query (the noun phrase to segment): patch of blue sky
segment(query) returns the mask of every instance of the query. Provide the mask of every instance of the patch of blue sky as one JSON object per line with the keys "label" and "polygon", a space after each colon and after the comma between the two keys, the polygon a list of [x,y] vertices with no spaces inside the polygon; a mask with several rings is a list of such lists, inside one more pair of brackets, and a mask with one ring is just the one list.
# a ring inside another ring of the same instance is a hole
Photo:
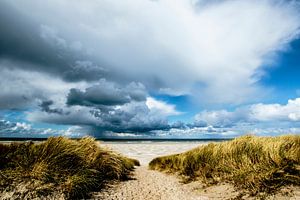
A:
{"label": "patch of blue sky", "polygon": [[264,103],[269,103],[273,102],[280,103],[285,103],[288,99],[292,99],[296,98],[300,96],[299,89],[300,91],[300,38],[291,42],[290,47],[287,51],[282,53],[278,55],[275,62],[272,63],[271,66],[265,66],[263,70],[266,70],[266,75],[262,77],[258,84],[268,87],[273,88],[273,93],[272,98],[266,98]]}

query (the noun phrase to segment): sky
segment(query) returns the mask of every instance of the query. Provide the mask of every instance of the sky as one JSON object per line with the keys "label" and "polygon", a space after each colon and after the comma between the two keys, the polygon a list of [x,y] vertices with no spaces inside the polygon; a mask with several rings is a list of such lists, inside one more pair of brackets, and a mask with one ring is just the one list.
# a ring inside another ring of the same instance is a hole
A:
{"label": "sky", "polygon": [[300,1],[294,0],[147,0],[98,0],[92,1],[44,0],[1,0],[0,8],[0,137],[45,137],[62,135],[70,137],[78,137],[89,135],[96,137],[155,138],[231,138],[246,134],[264,135],[299,134],[300,128]]}

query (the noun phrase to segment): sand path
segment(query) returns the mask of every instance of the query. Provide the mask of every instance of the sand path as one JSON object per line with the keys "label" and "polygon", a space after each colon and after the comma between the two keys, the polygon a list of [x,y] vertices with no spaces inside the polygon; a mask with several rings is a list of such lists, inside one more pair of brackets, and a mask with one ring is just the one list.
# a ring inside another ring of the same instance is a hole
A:
{"label": "sand path", "polygon": [[207,200],[209,197],[200,196],[194,192],[191,188],[187,187],[183,184],[174,176],[169,175],[156,171],[150,170],[145,166],[140,166],[142,167],[137,167],[134,173],[133,180],[129,180],[115,185],[111,187],[100,193],[95,194],[94,197],[95,199],[116,200]]}

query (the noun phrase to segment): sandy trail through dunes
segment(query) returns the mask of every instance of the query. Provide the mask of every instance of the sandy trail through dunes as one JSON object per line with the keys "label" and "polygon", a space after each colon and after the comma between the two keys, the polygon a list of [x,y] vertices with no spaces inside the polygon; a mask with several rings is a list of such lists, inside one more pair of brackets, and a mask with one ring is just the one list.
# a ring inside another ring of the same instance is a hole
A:
{"label": "sandy trail through dunes", "polygon": [[186,142],[182,143],[172,142],[144,143],[136,142],[128,143],[120,142],[122,143],[114,142],[104,142],[103,144],[108,147],[129,157],[135,158],[139,160],[142,166],[135,169],[133,177],[134,179],[119,183],[100,193],[95,194],[94,199],[117,200],[202,200],[209,199],[195,194],[190,187],[188,187],[184,184],[180,183],[180,180],[174,176],[148,169],[148,164],[153,158],[164,155],[183,152],[185,151],[207,143],[205,142]]}
{"label": "sandy trail through dunes", "polygon": [[[179,178],[175,176],[148,169],[148,164],[154,157],[183,152],[201,145],[207,144],[207,142],[184,142],[178,143],[174,142],[146,143],[134,142],[130,143],[126,142],[100,142],[104,145],[129,157],[138,159],[141,163],[142,167],[137,167],[133,173],[133,179],[115,184],[103,191],[95,193],[94,192],[93,199],[114,200],[209,200],[240,199],[242,198],[238,198],[240,192],[235,190],[233,186],[225,183],[204,188],[202,184],[198,182],[194,182],[187,184],[183,184]],[[290,195],[285,195],[279,194],[266,198],[269,200],[300,200],[300,189],[299,187],[293,188],[294,194]],[[249,199],[253,200],[258,198],[245,196],[241,199]]]}
{"label": "sandy trail through dunes", "polygon": [[134,175],[134,180],[129,180],[115,185],[108,189],[94,196],[95,199],[116,200],[205,200],[209,197],[200,196],[193,191],[183,185],[179,181],[176,177],[152,170],[148,170],[146,166],[141,166],[136,169]]}

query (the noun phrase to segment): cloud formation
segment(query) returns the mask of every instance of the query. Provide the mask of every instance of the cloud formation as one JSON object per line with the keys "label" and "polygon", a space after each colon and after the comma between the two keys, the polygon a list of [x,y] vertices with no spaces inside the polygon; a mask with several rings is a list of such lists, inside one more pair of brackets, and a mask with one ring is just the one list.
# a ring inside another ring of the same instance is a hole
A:
{"label": "cloud formation", "polygon": [[164,102],[148,96],[144,86],[140,83],[133,82],[123,86],[118,85],[115,83],[106,81],[105,79],[102,79],[95,84],[83,90],[72,88],[69,91],[66,97],[66,105],[57,104],[52,100],[45,100],[39,105],[41,110],[36,110],[32,112],[28,112],[27,119],[33,122],[40,122],[54,124],[78,126],[85,127],[86,132],[98,136],[110,131],[115,132],[140,132],[147,133],[154,130],[164,130],[169,129],[168,116],[181,114],[176,109],[174,105],[168,104]]}
{"label": "cloud formation", "polygon": [[[276,57],[279,53],[288,49],[290,42],[299,37],[300,25],[299,3],[295,1],[269,0],[261,1],[256,0],[236,1],[210,1],[206,0],[190,1],[173,0],[145,1],[136,0],[120,1],[113,0],[77,1],[57,0],[38,2],[34,0],[3,0],[0,4],[0,100],[0,110],[22,110],[29,121],[61,125],[79,126],[89,133],[100,135],[106,132],[123,134],[140,132],[151,134],[166,135],[168,131],[176,134],[188,134],[196,132],[221,135],[237,134],[230,128],[240,126],[234,130],[253,130],[252,123],[263,127],[268,123],[278,122],[287,124],[292,123],[297,128],[300,117],[299,108],[299,99],[291,100],[286,105],[272,104],[255,104],[248,106],[241,106],[263,100],[263,94],[268,93],[269,89],[259,84],[259,80],[264,76],[264,70]],[[195,109],[207,105],[214,107],[240,105],[234,111],[222,110],[203,111],[195,116],[195,121],[188,123],[181,122],[171,123],[167,120],[171,116],[180,116],[185,111],[178,111],[172,103],[158,100],[155,95],[178,96],[184,94],[195,101]],[[3,120],[2,126],[7,125]]]}
{"label": "cloud formation", "polygon": [[61,104],[61,106],[65,104],[65,97],[70,88],[74,87],[81,88],[79,89],[86,87],[86,83],[82,82],[72,83],[67,83],[56,77],[51,76],[51,75],[35,71],[28,71],[23,69],[15,68],[19,63],[9,61],[5,60],[0,61],[0,72],[1,76],[0,83],[1,90],[0,95],[0,110],[13,109],[18,109],[22,110],[36,107],[44,101],[51,100],[55,100],[55,103]]}
{"label": "cloud formation", "polygon": [[144,86],[140,83],[131,83],[125,87],[119,87],[115,84],[111,82],[107,82],[105,79],[101,79],[97,84],[85,89],[85,91],[83,92],[75,88],[72,88],[69,93],[67,99],[67,105],[76,105],[95,106],[99,105],[100,106],[109,106],[122,105],[129,102],[134,101],[145,101],[146,99],[147,93]]}
{"label": "cloud formation", "polygon": [[[70,2],[65,0],[44,1],[42,4],[35,1],[25,1],[16,0],[2,2],[3,17],[1,26],[5,32],[1,34],[3,39],[1,44],[3,55],[27,62],[33,62],[39,65],[35,70],[41,70],[61,76],[70,81],[82,80],[93,81],[105,77],[111,78],[118,82],[129,80],[143,83],[146,87],[156,91],[173,91],[192,94],[200,101],[207,99],[216,103],[243,103],[252,98],[257,97],[261,88],[255,84],[263,74],[261,67],[268,64],[272,56],[288,47],[289,42],[298,37],[300,24],[299,3],[292,1],[269,0],[263,1],[219,1],[211,3],[210,1],[175,1],[170,0],[150,1],[142,1],[134,0],[121,2],[117,1]],[[14,32],[23,32],[22,36],[14,37]],[[19,21],[20,16],[24,21]]]}
{"label": "cloud formation", "polygon": [[149,109],[161,116],[167,116],[178,115],[182,114],[181,112],[177,111],[175,105],[165,103],[165,102],[157,100],[156,99],[151,97],[147,97],[146,104]]}
{"label": "cloud formation", "polygon": [[154,110],[149,109],[145,102],[133,102],[113,107],[108,108],[110,109],[96,108],[96,107],[92,109],[88,107],[82,106],[78,106],[66,107],[63,114],[51,112],[36,111],[28,113],[28,118],[30,121],[51,123],[55,124],[70,125],[77,125],[86,127],[90,128],[89,133],[98,136],[107,131],[120,132],[141,132],[145,133],[149,132],[153,130],[161,130],[168,129],[169,125],[166,116],[158,115],[157,110],[153,111]]}
{"label": "cloud formation", "polygon": [[0,137],[45,137],[62,135],[66,136],[70,136],[74,137],[83,136],[82,132],[80,127],[73,126],[65,130],[54,130],[50,128],[33,128],[31,125],[24,122],[13,122],[1,119],[0,122]]}
{"label": "cloud formation", "polygon": [[283,105],[279,104],[262,104],[262,103],[250,105],[250,106],[239,107],[232,111],[223,110],[209,111],[203,111],[195,116],[195,122],[204,122],[215,127],[230,127],[245,123],[250,124],[255,124],[259,123],[263,124],[266,123],[270,123],[274,126],[278,126],[278,122],[282,127],[282,123],[289,123],[294,125],[292,126],[300,126],[300,98],[295,98],[297,99],[292,99],[288,100],[287,104]]}
{"label": "cloud formation", "polygon": [[284,134],[299,134],[300,130],[300,120],[299,116],[300,106],[300,98],[291,99],[285,104],[263,104],[261,103],[238,107],[232,111],[225,110],[203,111],[195,115],[193,123],[187,124],[179,121],[170,126],[170,130],[161,130],[155,131],[156,135],[163,137],[167,137],[206,138],[230,138],[238,136],[242,134],[253,134],[261,136],[267,136],[272,135],[274,136]]}

